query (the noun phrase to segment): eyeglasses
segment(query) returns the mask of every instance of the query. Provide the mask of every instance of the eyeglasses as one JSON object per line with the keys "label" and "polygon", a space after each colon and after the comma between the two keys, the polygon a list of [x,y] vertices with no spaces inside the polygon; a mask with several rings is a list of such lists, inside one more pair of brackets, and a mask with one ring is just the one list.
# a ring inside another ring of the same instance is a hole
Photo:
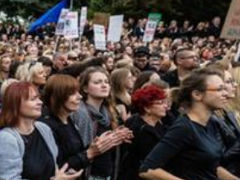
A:
{"label": "eyeglasses", "polygon": [[155,105],[158,105],[169,104],[169,100],[167,99],[163,99],[161,100],[152,101],[154,102],[151,104]]}
{"label": "eyeglasses", "polygon": [[219,92],[223,91],[227,91],[227,88],[225,86],[222,86],[218,87],[211,87],[204,90],[207,91],[215,91]]}

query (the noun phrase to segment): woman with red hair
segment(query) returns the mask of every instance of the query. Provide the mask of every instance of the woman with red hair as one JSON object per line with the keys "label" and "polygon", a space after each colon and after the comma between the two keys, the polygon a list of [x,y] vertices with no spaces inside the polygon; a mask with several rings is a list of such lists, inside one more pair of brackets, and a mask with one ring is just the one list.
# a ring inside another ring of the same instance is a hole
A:
{"label": "woman with red hair", "polygon": [[142,179],[138,175],[138,171],[140,164],[140,162],[144,160],[147,155],[158,142],[164,134],[166,130],[166,126],[161,120],[166,114],[168,107],[168,103],[165,92],[161,89],[153,85],[151,85],[135,91],[132,95],[132,104],[138,113],[130,117],[126,122],[126,126],[133,131],[134,137],[131,144],[127,145],[126,150],[123,156],[121,170],[120,175],[120,179],[133,180],[138,180]]}
{"label": "woman with red hair", "polygon": [[49,180],[54,176],[55,176],[54,180],[58,180],[62,179],[69,180],[80,176],[81,172],[77,172],[70,175],[65,174],[68,165],[63,166],[61,170],[56,170],[56,158],[58,154],[58,150],[52,132],[48,126],[43,123],[35,121],[41,114],[42,101],[39,98],[39,94],[36,88],[33,84],[26,82],[15,82],[7,88],[3,98],[3,106],[0,118],[0,125],[1,129],[0,134],[0,142],[1,146],[0,151],[0,179],[11,180],[31,179],[38,180]]}

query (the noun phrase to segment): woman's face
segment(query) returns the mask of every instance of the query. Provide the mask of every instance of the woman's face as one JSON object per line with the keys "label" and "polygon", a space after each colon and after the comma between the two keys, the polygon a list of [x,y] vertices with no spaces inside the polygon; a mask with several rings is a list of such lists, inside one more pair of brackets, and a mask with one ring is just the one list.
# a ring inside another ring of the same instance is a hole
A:
{"label": "woman's face", "polygon": [[78,91],[77,90],[74,94],[70,95],[64,105],[64,108],[69,112],[73,112],[77,111],[78,107],[79,109],[79,104],[82,97]]}
{"label": "woman's face", "polygon": [[5,72],[9,72],[10,64],[11,66],[11,61],[12,61],[10,57],[5,57],[3,58],[2,59],[1,66],[1,70]]}
{"label": "woman's face", "polygon": [[227,102],[227,95],[228,95],[226,87],[223,80],[218,76],[216,75],[211,75],[213,76],[209,76],[206,80],[206,89],[202,98],[200,101],[211,111],[224,108]]}
{"label": "woman's face", "polygon": [[90,77],[88,84],[86,88],[84,88],[84,91],[88,94],[88,98],[90,96],[91,98],[98,99],[103,99],[108,97],[110,93],[110,86],[108,77],[103,73],[101,72],[95,72],[91,74]]}
{"label": "woman's face", "polygon": [[50,66],[43,66],[46,76],[49,77],[51,75],[52,69]]}
{"label": "woman's face", "polygon": [[39,71],[34,74],[33,79],[33,84],[38,85],[36,86],[43,85],[46,83],[46,78],[47,76],[45,71],[43,67],[39,69]]}
{"label": "woman's face", "polygon": [[227,97],[230,98],[234,98],[236,94],[236,90],[237,86],[236,82],[234,81],[230,72],[229,71],[225,71],[224,74],[224,81],[227,92],[228,93]]}
{"label": "woman's face", "polygon": [[106,65],[107,70],[112,71],[114,66],[114,59],[111,57],[110,56],[107,60]]}
{"label": "woman's face", "polygon": [[133,88],[134,84],[134,80],[133,76],[131,72],[129,72],[127,78],[126,77],[125,87],[126,89],[131,90]]}
{"label": "woman's face", "polygon": [[38,93],[35,89],[31,88],[30,89],[29,94],[29,98],[27,99],[22,99],[22,101],[20,107],[20,116],[23,118],[31,119],[35,119],[41,116],[42,102]]}
{"label": "woman's face", "polygon": [[152,105],[146,109],[149,109],[147,110],[149,114],[157,119],[160,119],[166,116],[166,112],[168,109],[168,101],[167,99],[163,99],[161,100],[157,100],[153,101]]}

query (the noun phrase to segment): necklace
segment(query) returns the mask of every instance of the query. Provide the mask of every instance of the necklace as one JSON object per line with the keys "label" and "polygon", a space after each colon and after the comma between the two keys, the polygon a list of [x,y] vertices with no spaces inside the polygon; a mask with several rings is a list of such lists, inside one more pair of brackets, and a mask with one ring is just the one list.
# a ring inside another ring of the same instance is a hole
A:
{"label": "necklace", "polygon": [[17,127],[16,130],[22,135],[28,135],[32,133],[34,129],[34,126],[30,126],[32,127],[30,128],[26,131],[22,131],[21,129]]}

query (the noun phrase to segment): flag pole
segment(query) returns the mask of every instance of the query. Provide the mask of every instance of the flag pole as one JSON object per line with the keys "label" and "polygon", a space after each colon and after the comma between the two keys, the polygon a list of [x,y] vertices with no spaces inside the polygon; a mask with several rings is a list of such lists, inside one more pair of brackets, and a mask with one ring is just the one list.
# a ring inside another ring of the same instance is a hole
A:
{"label": "flag pole", "polygon": [[74,9],[73,8],[73,0],[70,0],[70,10]]}

